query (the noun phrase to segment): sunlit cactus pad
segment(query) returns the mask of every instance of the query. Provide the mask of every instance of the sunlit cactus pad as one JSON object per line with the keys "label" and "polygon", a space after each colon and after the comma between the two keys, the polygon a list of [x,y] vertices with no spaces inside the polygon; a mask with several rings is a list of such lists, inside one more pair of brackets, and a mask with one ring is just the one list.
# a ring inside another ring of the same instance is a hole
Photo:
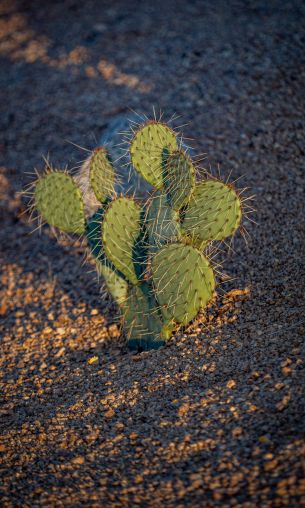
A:
{"label": "sunlit cactus pad", "polygon": [[228,185],[216,180],[207,180],[199,184],[194,191],[185,214],[183,225],[184,230],[189,234],[202,241],[222,240],[234,234],[240,223],[242,214],[240,199],[235,190]]}
{"label": "sunlit cactus pad", "polygon": [[35,205],[38,211],[44,219],[51,225],[58,228],[63,231],[70,233],[77,233],[82,234],[85,229],[84,204],[81,193],[71,176],[63,172],[57,172],[53,171],[46,174],[38,180],[35,191]]}
{"label": "sunlit cactus pad", "polygon": [[[233,186],[212,177],[193,162],[187,150],[181,150],[182,140],[173,129],[161,122],[149,121],[131,131],[129,150],[133,167],[145,180],[155,187],[146,201],[130,195],[117,195],[115,171],[105,146],[98,148],[87,158],[79,174],[73,177],[66,173],[50,169],[35,182],[33,203],[42,220],[64,232],[82,234],[86,237],[89,248],[96,262],[97,270],[121,313],[124,333],[131,349],[144,350],[159,348],[181,327],[188,325],[209,303],[215,293],[216,281],[212,262],[208,253],[217,251],[217,243],[233,235],[241,224],[243,209],[241,196]],[[202,175],[197,182],[197,174]]]}
{"label": "sunlit cactus pad", "polygon": [[115,180],[115,174],[114,169],[110,160],[107,152],[105,148],[97,148],[93,153],[90,162],[90,183],[93,190],[97,199],[102,203],[110,196],[112,196],[114,192]]}
{"label": "sunlit cactus pad", "polygon": [[163,247],[158,253],[154,255],[152,262],[152,275],[157,299],[165,316],[169,320],[173,320],[183,325],[188,324],[197,314],[200,309],[205,307],[212,297],[215,287],[215,280],[213,271],[208,261],[201,252],[191,246],[175,243]]}
{"label": "sunlit cactus pad", "polygon": [[134,262],[135,250],[140,240],[141,230],[141,222],[140,217],[141,211],[140,207],[134,200],[122,197],[113,201],[109,204],[104,217],[102,232],[102,239],[106,255],[113,263],[126,277],[132,284],[138,284],[137,268]]}
{"label": "sunlit cactus pad", "polygon": [[174,131],[162,123],[153,122],[149,122],[137,131],[131,143],[130,151],[132,162],[135,168],[141,175],[145,179],[156,188],[161,189],[164,187],[164,162],[168,154],[174,151],[177,147],[177,140]]}

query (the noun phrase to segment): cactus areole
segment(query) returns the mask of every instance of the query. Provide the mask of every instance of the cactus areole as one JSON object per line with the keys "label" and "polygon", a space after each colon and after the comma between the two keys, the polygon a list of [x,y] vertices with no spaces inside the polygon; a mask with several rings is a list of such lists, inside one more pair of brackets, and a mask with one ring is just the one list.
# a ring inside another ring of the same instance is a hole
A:
{"label": "cactus areole", "polygon": [[[91,252],[96,261],[97,271],[103,278],[107,288],[120,309],[124,330],[130,349],[143,350],[154,349],[163,345],[179,327],[185,326],[196,317],[199,311],[205,308],[213,296],[216,285],[213,267],[208,255],[210,242],[220,241],[232,236],[239,228],[242,216],[242,205],[240,196],[232,186],[204,174],[200,181],[196,181],[196,167],[187,153],[179,148],[180,144],[175,133],[168,125],[155,121],[149,121],[139,127],[131,140],[129,149],[133,168],[156,189],[144,202],[129,196],[118,196],[115,190],[115,170],[105,147],[96,148],[85,162],[85,174],[73,177],[67,173],[48,169],[35,183],[34,204],[42,220],[65,232],[85,235]],[[86,201],[87,195],[84,189],[100,204],[93,212]],[[85,179],[85,184],[79,185]]]}

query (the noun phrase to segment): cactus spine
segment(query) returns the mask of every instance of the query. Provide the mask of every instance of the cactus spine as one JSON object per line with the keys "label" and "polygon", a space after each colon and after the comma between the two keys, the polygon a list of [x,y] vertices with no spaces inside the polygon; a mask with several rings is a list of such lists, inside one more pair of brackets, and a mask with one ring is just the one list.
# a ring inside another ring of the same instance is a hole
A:
{"label": "cactus spine", "polygon": [[143,124],[134,135],[130,145],[130,153],[133,166],[140,175],[157,189],[146,202],[140,202],[129,196],[115,196],[115,172],[108,154],[105,148],[96,149],[86,161],[83,175],[73,178],[65,172],[51,171],[40,177],[35,185],[34,204],[42,218],[50,224],[65,232],[85,235],[92,254],[96,260],[97,270],[103,277],[109,291],[121,310],[123,324],[129,345],[133,349],[148,349],[160,347],[181,326],[186,326],[211,299],[216,287],[215,277],[211,263],[202,249],[212,242],[222,240],[234,234],[240,225],[242,214],[241,198],[232,186],[212,178],[196,182],[196,173],[194,165],[186,152],[180,150],[175,132],[163,123],[154,121]]}

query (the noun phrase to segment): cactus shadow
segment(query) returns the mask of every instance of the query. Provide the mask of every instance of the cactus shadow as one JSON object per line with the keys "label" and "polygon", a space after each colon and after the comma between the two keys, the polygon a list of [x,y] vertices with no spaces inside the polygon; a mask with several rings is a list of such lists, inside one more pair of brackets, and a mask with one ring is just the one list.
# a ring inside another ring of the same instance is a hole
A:
{"label": "cactus shadow", "polygon": [[[28,297],[21,302],[14,296],[9,302],[9,328],[13,328],[15,324],[14,313],[21,309],[27,318],[31,312],[38,312],[41,330],[55,323],[47,316],[53,313],[55,322],[63,313],[63,307],[67,318],[73,322],[77,317],[73,310],[82,307],[84,315],[89,316],[92,310],[96,309],[104,318],[105,323],[109,325],[116,322],[116,306],[104,290],[103,281],[98,278],[93,260],[85,260],[87,248],[78,241],[74,242],[68,239],[63,239],[58,242],[47,227],[43,228],[41,232],[33,232],[33,226],[21,221],[13,214],[9,212],[5,218],[5,226],[0,234],[2,265],[19,272],[20,282],[15,276],[13,293],[24,292],[34,287],[37,292],[37,299],[34,292],[31,302]],[[46,303],[43,299],[44,290],[46,294]],[[7,293],[4,287],[3,295]]]}

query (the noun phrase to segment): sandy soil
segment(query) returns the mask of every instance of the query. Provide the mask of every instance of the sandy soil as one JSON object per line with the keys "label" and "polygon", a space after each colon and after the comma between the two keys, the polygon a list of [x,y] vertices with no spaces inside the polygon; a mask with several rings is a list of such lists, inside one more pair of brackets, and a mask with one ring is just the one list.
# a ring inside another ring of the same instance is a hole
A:
{"label": "sandy soil", "polygon": [[[304,377],[304,342],[305,320],[302,308],[304,265],[301,258],[304,234],[304,36],[304,4],[300,1],[160,1],[39,1],[5,0],[0,2],[1,113],[0,117],[1,277],[0,323],[1,329],[1,507],[160,507],[256,507],[305,506]],[[208,314],[158,352],[130,354],[120,334],[114,305],[100,294],[101,284],[94,274],[93,264],[82,265],[86,246],[66,240],[57,242],[48,227],[35,233],[19,192],[31,179],[27,172],[43,168],[42,156],[47,154],[55,165],[72,168],[84,157],[84,152],[66,141],[91,149],[117,115],[128,114],[129,108],[152,116],[152,106],[163,110],[167,119],[174,113],[181,115],[175,125],[187,123],[183,130],[198,153],[207,152],[206,165],[233,179],[243,176],[238,185],[250,187],[248,195],[255,194],[257,227],[247,220],[248,246],[239,234],[234,243],[235,254],[225,258],[224,269],[235,280],[219,287],[219,297]]]}

